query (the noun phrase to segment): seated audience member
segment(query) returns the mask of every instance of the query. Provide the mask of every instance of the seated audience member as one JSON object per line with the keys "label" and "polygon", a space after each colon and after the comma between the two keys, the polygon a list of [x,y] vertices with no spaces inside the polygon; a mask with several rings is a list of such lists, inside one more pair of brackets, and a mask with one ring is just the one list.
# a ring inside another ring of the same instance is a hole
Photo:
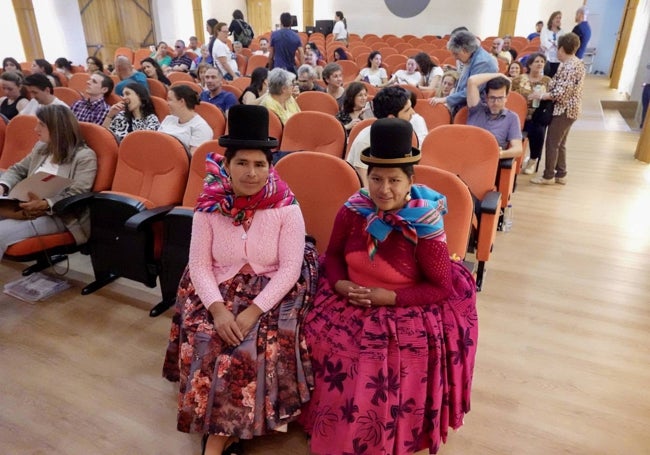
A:
{"label": "seated audience member", "polygon": [[68,108],[68,105],[53,95],[53,87],[50,81],[45,74],[36,73],[25,77],[23,84],[26,88],[27,92],[31,97],[30,101],[25,106],[20,112],[20,115],[35,115],[40,107],[50,105],[60,105]]}
{"label": "seated audience member", "polygon": [[102,126],[112,132],[120,143],[126,135],[134,131],[144,130],[155,131],[159,128],[160,123],[156,115],[154,106],[148,91],[140,84],[132,82],[124,87],[123,100],[111,106]]}
{"label": "seated audience member", "polygon": [[213,138],[213,132],[211,128],[203,118],[195,112],[194,108],[200,101],[197,94],[191,87],[184,85],[178,85],[170,88],[168,92],[168,103],[171,114],[163,119],[158,131],[174,136],[182,143],[189,152],[193,154],[197,147],[203,143]]}
{"label": "seated audience member", "polygon": [[72,76],[72,62],[66,58],[60,57],[55,60],[54,66],[54,70],[65,76],[69,80]]}
{"label": "seated audience member", "polygon": [[20,64],[15,58],[11,57],[5,57],[2,62],[2,68],[3,72],[20,72],[21,68]]}
{"label": "seated audience member", "polygon": [[154,59],[158,63],[160,67],[164,70],[169,66],[172,60],[171,56],[168,53],[168,46],[166,42],[161,41],[156,48],[156,50],[150,54],[150,57]]}
{"label": "seated audience member", "polygon": [[510,53],[511,57],[511,61],[515,61],[517,58],[518,54],[516,50],[511,46],[512,44],[512,37],[509,35],[504,35],[503,40],[502,51]]}
{"label": "seated audience member", "polygon": [[492,43],[491,48],[491,54],[496,58],[504,62],[509,65],[512,60],[512,55],[508,52],[503,50],[503,38],[495,38]]}
{"label": "seated audience member", "polygon": [[186,49],[185,44],[183,40],[176,40],[175,45],[176,57],[171,60],[169,67],[171,71],[188,72],[192,64],[192,58],[186,54]]}
{"label": "seated audience member", "polygon": [[296,66],[295,64],[297,59],[299,65],[304,64],[304,52],[301,39],[291,28],[292,19],[291,14],[287,12],[283,12],[280,16],[280,20],[281,28],[272,32],[270,42],[269,69],[278,68],[283,68],[295,74]]}
{"label": "seated audience member", "polygon": [[191,36],[189,39],[188,46],[188,50],[192,51],[193,52],[198,52],[201,46],[198,41],[198,38],[195,36]]}
{"label": "seated audience member", "polygon": [[367,108],[367,90],[365,85],[360,82],[351,82],[345,90],[343,101],[343,108],[335,116],[343,125],[347,134],[349,134],[350,130],[358,123],[365,118],[372,118],[372,111]]}
{"label": "seated audience member", "polygon": [[0,75],[0,80],[2,88],[2,92],[4,96],[0,97],[0,113],[9,120],[10,120],[19,114],[27,105],[29,101],[26,97],[26,90],[23,85],[23,78],[22,73],[15,71],[10,71],[4,72]]}
{"label": "seated audience member", "polygon": [[279,117],[283,126],[291,116],[300,111],[299,107],[293,96],[295,74],[281,68],[275,68],[268,73],[268,95],[264,97],[260,104],[272,111]]}
{"label": "seated audience member", "polygon": [[162,69],[156,60],[150,57],[147,57],[141,61],[141,70],[147,78],[155,79],[167,86],[171,85],[171,82],[164,73]]}
{"label": "seated audience member", "polygon": [[483,73],[494,73],[498,72],[498,66],[496,60],[486,51],[479,44],[477,38],[473,33],[465,30],[461,30],[452,34],[447,46],[457,60],[461,62],[465,68],[461,72],[454,92],[445,97],[435,97],[430,99],[430,104],[446,103],[450,110],[454,113],[459,109],[466,104],[467,90],[467,80],[471,75]]}
{"label": "seated audience member", "polygon": [[439,88],[443,73],[443,69],[433,61],[427,53],[421,52],[416,54],[413,58],[421,75],[421,79],[417,85],[419,88],[424,89],[436,90]]}
{"label": "seated audience member", "polygon": [[205,78],[205,74],[207,70],[213,66],[203,62],[199,64],[196,70],[196,75],[195,79],[198,84],[204,89],[206,89]]}
{"label": "seated audience member", "polygon": [[35,59],[32,64],[31,70],[32,74],[42,74],[46,76],[51,83],[52,87],[56,87],[61,86],[59,79],[53,75],[53,68],[51,64],[47,60],[43,59]]}
{"label": "seated audience member", "polygon": [[301,93],[303,92],[310,91],[326,92],[326,89],[313,81],[318,78],[313,67],[308,64],[304,64],[299,67],[297,72],[297,76],[298,86]]}
{"label": "seated audience member", "polygon": [[[522,136],[519,117],[513,112],[505,108],[505,104],[510,86],[509,80],[499,73],[485,73],[472,76],[468,79],[467,92],[467,104],[469,111],[467,124],[483,128],[494,135],[500,147],[500,158],[513,158],[522,154]],[[485,102],[481,101],[479,87],[485,84]]]}
{"label": "seated audience member", "polygon": [[446,71],[443,75],[440,85],[436,93],[436,97],[444,98],[450,95],[455,89],[459,76],[456,71]]}
{"label": "seated audience member", "polygon": [[234,41],[232,44],[232,49],[235,54],[241,54],[244,47],[240,41]]}
{"label": "seated audience member", "polygon": [[128,83],[134,82],[142,84],[148,92],[149,89],[147,81],[147,76],[142,72],[135,70],[129,59],[123,56],[118,56],[116,59],[116,66],[115,71],[120,80],[120,81],[115,87],[115,93],[119,96],[123,96],[123,89]]}
{"label": "seated audience member", "polygon": [[329,63],[324,67],[322,77],[327,87],[326,89],[327,93],[334,97],[339,106],[339,110],[342,108],[345,90],[343,86],[343,74],[341,66],[336,63]]}
{"label": "seated audience member", "polygon": [[348,57],[346,52],[344,48],[340,47],[335,49],[333,55],[334,61],[344,60],[348,60]]}
{"label": "seated audience member", "polygon": [[[411,97],[410,92],[403,88],[398,86],[392,86],[381,89],[375,96],[372,101],[373,113],[377,119],[388,118],[399,118],[409,122],[414,113],[411,103]],[[362,151],[370,147],[370,126],[361,130],[352,144],[350,151],[346,159],[357,171],[365,187],[368,182],[366,173],[367,165],[362,162],[361,157]]]}
{"label": "seated audience member", "polygon": [[513,79],[511,90],[519,93],[527,99],[528,105],[527,117],[524,126],[524,130],[528,135],[528,139],[530,155],[524,167],[523,173],[529,175],[534,174],[537,170],[537,165],[542,153],[547,126],[539,123],[533,120],[533,114],[537,108],[533,104],[533,99],[529,97],[533,92],[538,91],[544,93],[548,91],[552,79],[543,73],[546,63],[546,58],[544,54],[540,53],[534,53],[529,56],[527,63],[528,72]]}
{"label": "seated audience member", "polygon": [[268,57],[270,53],[269,48],[269,43],[268,39],[262,37],[262,38],[259,39],[259,49],[253,52],[252,54],[255,55],[263,55]]}
{"label": "seated audience member", "polygon": [[277,147],[279,140],[269,137],[269,111],[259,106],[237,105],[231,112],[229,135],[220,137],[219,144],[226,150],[223,157],[211,152],[206,159],[207,176],[193,216],[188,265],[180,281],[163,372],[165,379],[180,383],[177,430],[187,433],[203,433],[203,454],[208,455],[243,454],[240,438],[247,441],[284,429],[299,416],[302,404],[309,399],[310,387],[313,383],[309,358],[302,330],[302,321],[315,292],[318,265],[314,246],[305,243],[305,227],[300,208],[289,187],[273,169],[271,149]]}
{"label": "seated audience member", "polygon": [[[426,122],[424,118],[414,110],[411,117],[410,122],[418,140],[418,144],[421,145],[428,133],[428,130]],[[413,92],[409,91],[411,103],[411,107],[415,109],[417,101],[417,95]]]}
{"label": "seated audience member", "polygon": [[[39,140],[27,156],[4,172],[0,178],[0,195],[5,195],[22,180],[40,171],[71,179],[71,185],[53,197],[42,199],[30,192],[30,201],[19,203],[20,211],[6,210],[0,216],[0,259],[8,247],[37,233],[41,235],[58,233],[69,231],[78,245],[87,242],[90,229],[89,215],[87,210],[59,215],[52,214],[51,210],[55,203],[66,197],[89,192],[93,185],[97,168],[97,162],[95,152],[86,146],[80,133],[78,122],[69,108],[58,105],[47,105],[38,110],[36,114],[38,122],[35,130]],[[38,74],[34,76],[46,76]]]}
{"label": "seated audience member", "polygon": [[508,66],[507,75],[511,78],[515,78],[519,76],[524,73],[523,69],[523,65],[519,62],[518,61],[514,61]]}
{"label": "seated audience member", "polygon": [[374,51],[369,54],[366,68],[361,69],[359,74],[355,80],[358,81],[365,81],[376,87],[382,87],[387,84],[388,79],[386,71],[381,65],[382,61],[382,57],[380,51]]}
{"label": "seated audience member", "polygon": [[86,69],[87,73],[91,74],[98,71],[103,73],[104,71],[104,67],[103,63],[99,58],[95,57],[88,57],[86,60]]}
{"label": "seated audience member", "polygon": [[420,85],[422,77],[421,73],[417,70],[418,66],[414,58],[409,58],[406,63],[406,69],[401,69],[396,71],[391,78],[387,84],[407,84],[416,87]]}
{"label": "seated audience member", "polygon": [[201,63],[205,63],[210,66],[213,66],[213,60],[212,56],[209,52],[208,45],[205,44],[200,47],[200,51],[198,56],[192,63],[190,70],[192,71],[196,71],[198,67]]}
{"label": "seated audience member", "polygon": [[263,98],[267,94],[268,84],[268,70],[263,67],[258,67],[252,72],[250,84],[243,92],[239,100],[239,104],[250,104],[259,105]]}
{"label": "seated audience member", "polygon": [[320,53],[317,47],[314,43],[307,43],[305,47],[304,54],[304,64],[311,66],[315,74],[317,79],[322,79],[322,72],[323,68],[319,65],[322,63],[324,64],[320,58]]}
{"label": "seated audience member", "polygon": [[229,109],[234,105],[237,104],[237,100],[234,94],[222,88],[223,82],[223,77],[217,68],[208,68],[205,74],[205,78],[206,90],[203,91],[200,96],[200,100],[214,105],[220,108],[224,114],[227,114]]}
{"label": "seated audience member", "polygon": [[216,29],[218,33],[217,38],[214,42],[212,55],[214,63],[222,73],[224,79],[231,81],[239,77],[238,67],[235,55],[228,46],[228,25],[222,22],[217,24]]}
{"label": "seated audience member", "polygon": [[436,454],[447,435],[446,429],[460,427],[471,403],[471,388],[478,337],[475,280],[460,261],[450,258],[443,221],[447,209],[445,196],[423,185],[414,184],[414,166],[420,159],[422,153],[411,145],[412,129],[407,121],[386,118],[377,120],[370,128],[370,145],[360,156],[368,168],[368,186],[353,194],[338,212],[326,252],[317,293],[302,325],[314,368],[314,389],[300,419],[311,439],[309,453],[314,455],[333,454]]}
{"label": "seated audience member", "polygon": [[108,76],[100,72],[96,72],[91,75],[86,84],[87,85],[85,93],[87,98],[76,101],[71,107],[71,109],[79,121],[88,122],[102,125],[109,111],[110,107],[105,100],[111,95],[114,85],[113,80]]}

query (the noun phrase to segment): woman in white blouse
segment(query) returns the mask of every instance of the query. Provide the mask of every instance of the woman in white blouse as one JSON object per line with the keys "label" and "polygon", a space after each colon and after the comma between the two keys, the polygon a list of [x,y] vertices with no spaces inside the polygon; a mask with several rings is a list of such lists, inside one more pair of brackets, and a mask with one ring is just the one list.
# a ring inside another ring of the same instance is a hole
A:
{"label": "woman in white blouse", "polygon": [[365,81],[376,87],[382,87],[386,85],[388,80],[387,74],[385,69],[381,67],[382,59],[381,53],[377,51],[373,51],[368,55],[367,67],[361,70],[355,81]]}
{"label": "woman in white blouse", "polygon": [[346,19],[341,11],[335,11],[335,23],[333,29],[334,40],[343,42],[347,45],[348,38],[347,23]]}

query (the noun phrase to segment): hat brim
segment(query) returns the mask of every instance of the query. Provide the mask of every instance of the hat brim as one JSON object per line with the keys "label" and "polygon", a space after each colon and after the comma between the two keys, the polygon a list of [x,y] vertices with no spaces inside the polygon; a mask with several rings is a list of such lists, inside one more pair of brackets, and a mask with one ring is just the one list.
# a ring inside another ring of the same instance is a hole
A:
{"label": "hat brim", "polygon": [[220,146],[228,148],[228,147],[245,148],[255,149],[256,148],[273,148],[278,146],[278,141],[276,138],[270,137],[266,140],[257,140],[235,139],[231,138],[227,135],[220,137],[218,142]]}
{"label": "hat brim", "polygon": [[361,152],[360,160],[365,164],[380,167],[391,167],[403,165],[417,164],[421,158],[421,154],[420,150],[414,147],[411,148],[411,156],[406,156],[398,158],[384,158],[374,157],[370,155],[371,150],[370,146]]}

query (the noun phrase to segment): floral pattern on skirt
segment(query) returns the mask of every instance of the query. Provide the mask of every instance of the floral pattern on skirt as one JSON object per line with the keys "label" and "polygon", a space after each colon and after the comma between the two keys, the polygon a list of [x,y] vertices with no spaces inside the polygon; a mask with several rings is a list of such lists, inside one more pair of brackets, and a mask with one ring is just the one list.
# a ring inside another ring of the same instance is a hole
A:
{"label": "floral pattern on skirt", "polygon": [[[163,376],[171,381],[180,381],[178,424],[178,431],[238,436],[243,439],[249,439],[272,431],[296,419],[303,404],[309,400],[314,380],[301,323],[312,301],[317,282],[317,254],[312,244],[307,243],[301,275],[297,283],[278,305],[263,315],[239,346],[231,347],[224,343],[215,330],[210,312],[205,308],[195,291],[187,267],[180,282],[163,372]],[[221,294],[228,303],[228,309],[236,315],[248,307],[269,281],[268,277],[245,274],[239,274],[220,285]]]}
{"label": "floral pattern on skirt", "polygon": [[313,365],[316,387],[300,419],[311,438],[311,453],[334,455],[377,454],[394,455],[414,453],[425,448],[435,454],[446,439],[449,427],[456,429],[462,425],[464,414],[470,410],[470,393],[478,336],[475,283],[470,273],[460,263],[452,263],[453,290],[449,298],[438,305],[424,306],[359,308],[334,292],[324,277],[319,280],[319,290],[312,308],[304,321],[305,331]]}

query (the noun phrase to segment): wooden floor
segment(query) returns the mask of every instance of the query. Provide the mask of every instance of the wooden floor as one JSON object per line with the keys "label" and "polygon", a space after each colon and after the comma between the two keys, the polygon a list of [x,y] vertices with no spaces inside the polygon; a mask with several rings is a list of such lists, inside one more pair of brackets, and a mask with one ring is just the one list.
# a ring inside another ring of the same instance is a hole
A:
{"label": "wooden floor", "polygon": [[[650,235],[650,166],[633,160],[638,135],[600,110],[599,99],[616,99],[603,79],[591,78],[588,83],[582,119],[575,124],[569,139],[569,185],[551,187],[531,185],[529,176],[521,176],[514,199],[515,219],[512,233],[499,233],[479,300],[480,338],[471,411],[460,431],[451,435],[440,453],[469,455],[626,454],[650,454]],[[75,256],[69,276],[77,286],[45,302],[31,305],[0,294],[0,454],[138,455],[143,454],[199,454],[199,437],[175,431],[176,386],[162,379],[160,373],[169,325],[169,315],[150,320],[148,311],[157,301],[157,292],[120,281],[89,297],[79,295],[80,284],[90,280],[88,259]],[[248,445],[248,454],[308,454],[304,437],[295,427],[287,434],[262,438]],[[0,279],[3,283],[18,278],[22,264],[0,262]]]}

